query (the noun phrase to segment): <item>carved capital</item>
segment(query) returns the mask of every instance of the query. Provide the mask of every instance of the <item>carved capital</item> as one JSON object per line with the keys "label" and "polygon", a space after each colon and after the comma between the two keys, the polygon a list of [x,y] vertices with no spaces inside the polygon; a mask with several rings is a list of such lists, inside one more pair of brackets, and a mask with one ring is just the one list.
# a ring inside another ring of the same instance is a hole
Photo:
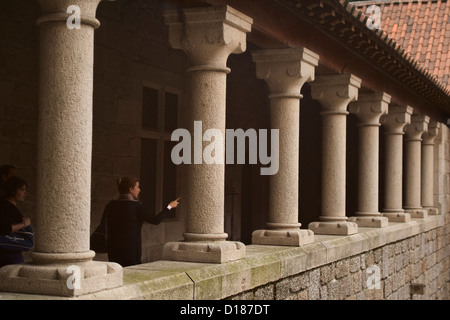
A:
{"label": "carved capital", "polygon": [[250,32],[253,20],[249,17],[230,7],[226,6],[220,6],[185,8],[181,11],[166,11],[164,15],[165,19],[165,23],[169,26],[169,41],[171,46],[176,49],[181,49],[188,55],[192,66],[212,66],[218,68],[226,68],[226,62],[229,55],[233,53],[243,53],[246,49],[246,33]]}
{"label": "carved capital", "polygon": [[422,138],[423,139],[422,144],[434,144],[434,141],[437,135],[440,128],[440,123],[437,121],[430,121],[428,125],[428,129],[427,131],[423,133]]}
{"label": "carved capital", "polygon": [[380,120],[381,124],[386,128],[386,134],[403,134],[405,126],[411,122],[411,117],[413,112],[413,108],[405,105],[401,105],[391,104],[387,114],[382,116]]}
{"label": "carved capital", "polygon": [[412,115],[411,119],[411,123],[405,127],[405,135],[407,140],[421,140],[421,137],[424,132],[428,130],[428,124],[430,120],[431,119],[427,116],[423,115]]}
{"label": "carved capital", "polygon": [[388,106],[390,102],[391,96],[385,93],[360,93],[357,101],[351,102],[349,105],[349,111],[357,116],[360,122],[360,125],[372,125],[379,126],[381,117],[388,112]]}
{"label": "carved capital", "polygon": [[354,101],[358,98],[358,91],[361,85],[361,79],[353,75],[350,74],[346,75],[330,75],[318,76],[315,81],[311,83],[311,90],[312,98],[318,100],[321,104],[323,109],[323,113],[335,113],[335,112],[347,114],[347,107],[349,102]]}
{"label": "carved capital", "polygon": [[305,48],[291,48],[287,49],[280,49],[260,50],[253,52],[253,60],[256,64],[256,73],[258,78],[266,81],[268,85],[272,95],[289,95],[301,97],[300,92],[301,88],[305,82],[314,80],[315,68],[318,64],[319,56],[313,52]]}

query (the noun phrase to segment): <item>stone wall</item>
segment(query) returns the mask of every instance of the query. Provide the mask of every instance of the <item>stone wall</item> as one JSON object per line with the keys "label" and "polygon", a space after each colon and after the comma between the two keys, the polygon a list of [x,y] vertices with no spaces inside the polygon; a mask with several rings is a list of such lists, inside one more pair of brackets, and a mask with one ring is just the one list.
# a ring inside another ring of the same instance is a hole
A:
{"label": "stone wall", "polygon": [[[446,300],[450,298],[450,277],[448,271],[450,259],[449,254],[449,233],[444,233],[445,226],[436,229],[350,257],[277,281],[231,297],[232,299],[309,300],[341,300],[345,299],[368,300],[385,300],[433,299]],[[411,288],[412,284],[425,284],[424,295],[412,294]],[[371,282],[377,277],[377,272],[380,272],[380,283]]]}
{"label": "stone wall", "polygon": [[[246,247],[246,257],[240,260],[222,264],[193,263],[170,261],[158,261],[124,268],[124,286],[82,297],[79,299],[124,299],[227,300],[318,300],[351,299],[365,300],[450,299],[450,230],[447,216],[433,216],[404,223],[390,223],[386,228],[360,228],[359,233],[348,236],[338,236],[316,235],[314,243],[299,248],[274,246],[250,245]],[[424,295],[411,294],[412,284],[424,285]],[[379,278],[379,289],[375,286]],[[21,299],[30,297],[20,296]]]}

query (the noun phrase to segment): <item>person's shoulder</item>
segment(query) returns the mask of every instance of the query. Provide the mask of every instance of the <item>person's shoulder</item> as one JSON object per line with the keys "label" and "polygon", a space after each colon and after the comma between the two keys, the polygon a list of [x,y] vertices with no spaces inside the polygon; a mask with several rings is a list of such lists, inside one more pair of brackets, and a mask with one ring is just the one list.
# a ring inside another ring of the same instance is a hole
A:
{"label": "person's shoulder", "polygon": [[139,201],[129,200],[113,199],[115,200],[111,200],[107,205],[107,206],[116,207],[138,207],[142,206],[142,203]]}
{"label": "person's shoulder", "polygon": [[6,199],[0,199],[0,207],[5,208],[9,208],[14,207],[14,205]]}

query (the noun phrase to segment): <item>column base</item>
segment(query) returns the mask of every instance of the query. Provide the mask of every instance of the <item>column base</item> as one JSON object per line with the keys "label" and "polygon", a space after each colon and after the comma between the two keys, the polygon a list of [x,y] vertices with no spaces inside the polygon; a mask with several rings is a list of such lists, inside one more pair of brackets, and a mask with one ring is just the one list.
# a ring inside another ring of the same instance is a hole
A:
{"label": "column base", "polygon": [[384,212],[383,211],[382,216],[388,218],[389,222],[407,222],[411,221],[411,216],[410,214],[403,211],[399,211],[397,212]]}
{"label": "column base", "polygon": [[380,228],[385,227],[387,226],[389,221],[388,218],[382,216],[378,214],[379,215],[369,216],[357,216],[349,217],[348,221],[357,223],[359,227],[369,227]]}
{"label": "column base", "polygon": [[409,213],[411,216],[411,218],[426,218],[428,215],[428,210],[421,208],[404,208],[405,212]]}
{"label": "column base", "polygon": [[433,207],[423,206],[423,209],[427,210],[429,215],[438,215],[439,213],[439,209],[435,207]]}
{"label": "column base", "polygon": [[74,297],[122,286],[123,284],[123,273],[122,268],[118,263],[91,261],[89,262],[59,263],[55,264],[43,264],[29,263],[3,266],[0,270],[0,291],[34,294],[38,294],[69,297]]}
{"label": "column base", "polygon": [[300,247],[300,246],[312,243],[314,242],[314,232],[311,230],[306,230],[298,229],[296,230],[257,230],[252,233],[252,244],[267,245],[292,246]]}
{"label": "column base", "polygon": [[318,221],[320,222],[313,222],[309,223],[308,228],[314,232],[314,234],[340,235],[349,235],[354,234],[358,232],[358,224],[354,222],[344,221],[330,221],[324,222]]}
{"label": "column base", "polygon": [[240,259],[245,257],[245,246],[242,242],[226,241],[200,241],[196,242],[170,242],[165,244],[163,248],[163,259],[170,260],[192,262],[215,263],[224,263]]}

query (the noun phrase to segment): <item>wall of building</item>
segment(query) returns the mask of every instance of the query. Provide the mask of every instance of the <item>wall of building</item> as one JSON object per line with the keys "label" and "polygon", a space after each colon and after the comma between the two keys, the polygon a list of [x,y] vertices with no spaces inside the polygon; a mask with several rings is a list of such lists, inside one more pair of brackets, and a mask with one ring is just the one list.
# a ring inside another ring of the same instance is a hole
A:
{"label": "wall of building", "polygon": [[37,2],[31,1],[1,1],[0,6],[0,146],[0,165],[7,164],[12,164],[17,167],[19,175],[29,183],[27,200],[22,207],[24,213],[33,219],[35,215],[36,187],[37,128],[38,106],[39,31],[36,27],[35,22],[39,14],[39,6]]}

